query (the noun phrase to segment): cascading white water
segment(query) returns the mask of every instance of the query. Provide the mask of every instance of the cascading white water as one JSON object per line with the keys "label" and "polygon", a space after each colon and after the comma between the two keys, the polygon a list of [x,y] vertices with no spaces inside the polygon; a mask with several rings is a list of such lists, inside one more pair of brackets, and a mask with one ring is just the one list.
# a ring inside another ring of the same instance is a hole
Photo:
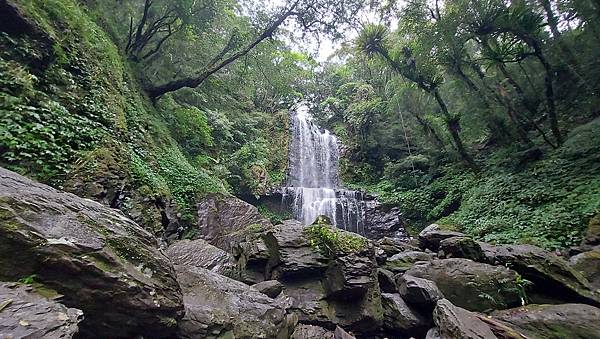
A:
{"label": "cascading white water", "polygon": [[291,142],[289,156],[288,186],[284,188],[284,198],[292,203],[295,218],[307,225],[312,223],[320,215],[328,216],[337,227],[358,233],[364,233],[364,222],[361,192],[347,190],[339,187],[338,164],[339,158],[338,139],[327,130],[322,131],[314,122],[305,105],[299,105],[294,111],[292,117]]}

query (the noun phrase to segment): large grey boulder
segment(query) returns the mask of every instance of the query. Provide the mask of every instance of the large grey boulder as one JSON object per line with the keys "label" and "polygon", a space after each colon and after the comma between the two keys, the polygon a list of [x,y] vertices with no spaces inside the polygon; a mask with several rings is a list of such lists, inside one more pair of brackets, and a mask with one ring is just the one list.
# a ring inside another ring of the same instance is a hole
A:
{"label": "large grey boulder", "polygon": [[465,258],[480,262],[486,262],[486,257],[482,249],[480,244],[469,237],[462,236],[460,237],[453,237],[445,239],[440,242],[438,255],[443,258]]}
{"label": "large grey boulder", "polygon": [[34,275],[40,284],[63,295],[61,302],[67,306],[82,309],[86,316],[79,329],[88,336],[97,333],[110,333],[115,337],[130,337],[137,335],[152,337],[165,337],[174,335],[174,324],[182,315],[183,308],[181,292],[170,261],[157,247],[157,241],[150,233],[117,211],[97,203],[35,182],[17,174],[0,168],[0,279],[15,280]]}
{"label": "large grey boulder", "polygon": [[272,278],[280,279],[292,278],[296,276],[311,275],[318,275],[325,271],[328,267],[329,259],[309,243],[309,239],[304,232],[304,226],[299,222],[292,220],[286,220],[282,224],[274,226],[272,230],[267,231],[263,236],[264,241],[269,250],[270,255],[269,264],[273,271]]}
{"label": "large grey boulder", "polygon": [[244,232],[245,234],[233,249],[233,253],[234,257],[237,262],[237,274],[240,280],[248,284],[255,284],[270,278],[271,274],[268,264],[271,259],[272,255],[263,238],[264,228],[257,228],[253,226],[248,226]]}
{"label": "large grey boulder", "polygon": [[596,339],[600,338],[600,309],[589,305],[581,304],[561,304],[557,305],[529,305],[513,309],[498,311],[492,313],[492,318],[501,322],[509,326],[525,336],[524,338],[539,339],[557,338],[572,339]]}
{"label": "large grey boulder", "polygon": [[233,196],[214,194],[209,195],[198,201],[197,205],[198,227],[200,237],[206,240],[213,245],[229,252],[245,237],[245,231],[247,227],[253,225],[257,227],[269,228],[273,225],[261,215],[256,207],[243,201]]}
{"label": "large grey boulder", "polygon": [[437,257],[432,253],[428,253],[420,251],[404,251],[396,254],[387,259],[383,267],[396,274],[405,272],[413,266],[416,262],[423,261],[427,261],[435,259]]}
{"label": "large grey boulder", "polygon": [[[385,237],[380,239],[375,242],[376,250],[376,255],[380,264],[383,264],[387,258],[392,256],[398,253],[408,251],[420,251],[419,247],[409,241],[405,239],[401,239]],[[380,260],[379,258],[383,258]]]}
{"label": "large grey boulder", "polygon": [[390,271],[382,268],[377,268],[377,272],[379,287],[382,292],[389,293],[394,293],[398,291],[395,280],[394,274]]}
{"label": "large grey boulder", "polygon": [[276,298],[281,292],[283,288],[283,286],[279,281],[275,280],[267,280],[253,285],[251,286],[260,292],[272,298]]}
{"label": "large grey boulder", "polygon": [[444,295],[433,281],[405,274],[397,276],[396,284],[397,284],[400,296],[410,304],[417,308],[418,308],[427,312],[431,312],[437,304],[437,301],[443,299]]}
{"label": "large grey boulder", "polygon": [[299,324],[295,329],[290,339],[311,339],[315,338],[326,339],[334,339],[334,332],[319,326],[304,324]]}
{"label": "large grey boulder", "polygon": [[391,207],[383,205],[375,199],[365,201],[364,218],[364,235],[370,239],[379,239],[385,237],[403,239],[407,239],[408,236],[405,230],[405,223],[403,219],[401,210],[397,207]]}
{"label": "large grey boulder", "polygon": [[370,247],[358,253],[352,253],[337,257],[331,261],[325,273],[325,278],[324,282],[328,298],[347,299],[352,299],[359,296],[365,295],[369,289],[376,287],[377,283],[377,277],[376,264],[372,247]]}
{"label": "large grey boulder", "polygon": [[592,292],[592,287],[582,274],[571,267],[567,261],[554,254],[532,245],[519,245],[491,246],[483,246],[488,262],[499,265],[507,266],[519,273],[522,277],[530,281],[535,285],[529,296],[534,302],[545,301],[549,299],[561,302],[576,302],[587,303],[598,306],[600,302],[599,294]]}
{"label": "large grey boulder", "polygon": [[441,226],[437,224],[431,224],[421,231],[418,236],[419,243],[422,248],[431,250],[437,252],[441,241],[448,238],[465,236],[464,234],[459,232],[446,230]]}
{"label": "large grey boulder", "polygon": [[177,265],[176,269],[179,282],[183,291],[183,296],[186,313],[184,317],[178,324],[180,338],[279,338],[288,338],[292,333],[297,321],[296,317],[286,314],[286,305],[265,295],[245,284],[199,267],[183,266]]}
{"label": "large grey boulder", "polygon": [[[433,318],[438,330],[440,339],[495,339],[497,338],[488,326],[473,313],[465,309],[455,306],[448,299],[443,299],[438,302],[433,314]],[[435,334],[428,335],[435,338]]]}
{"label": "large grey boulder", "polygon": [[423,316],[416,311],[410,308],[398,294],[382,293],[382,302],[384,314],[384,330],[388,333],[407,337],[412,336],[421,336],[426,332],[430,325],[429,321]]}
{"label": "large grey boulder", "polygon": [[72,338],[78,333],[78,325],[83,319],[83,313],[80,309],[68,308],[55,301],[47,299],[35,293],[31,287],[8,283],[2,283],[0,286],[0,338],[22,339],[29,338],[46,338],[67,339]]}
{"label": "large grey boulder", "polygon": [[433,281],[447,299],[458,306],[474,311],[487,311],[495,309],[503,309],[513,307],[521,304],[521,297],[516,272],[501,266],[493,266],[460,258],[434,260],[427,262],[418,262],[405,274]]}
{"label": "large grey boulder", "polygon": [[225,251],[210,244],[206,241],[202,239],[184,240],[176,241],[167,248],[166,253],[167,255],[175,265],[184,265],[204,268],[219,274],[229,276],[234,275],[236,263],[232,255]]}
{"label": "large grey boulder", "polygon": [[290,302],[289,307],[292,312],[297,315],[301,323],[320,324],[327,327],[332,327],[338,325],[355,333],[368,336],[377,331],[383,322],[383,312],[379,288],[375,285],[364,294],[349,300],[344,298],[336,299],[327,297],[322,277],[308,276],[302,279],[283,280],[284,287],[282,292],[277,299],[286,299]]}
{"label": "large grey boulder", "polygon": [[357,339],[348,333],[343,329],[341,327],[337,326],[334,331],[328,330],[322,327],[312,325],[304,324],[299,324],[296,328],[290,339],[350,339]]}

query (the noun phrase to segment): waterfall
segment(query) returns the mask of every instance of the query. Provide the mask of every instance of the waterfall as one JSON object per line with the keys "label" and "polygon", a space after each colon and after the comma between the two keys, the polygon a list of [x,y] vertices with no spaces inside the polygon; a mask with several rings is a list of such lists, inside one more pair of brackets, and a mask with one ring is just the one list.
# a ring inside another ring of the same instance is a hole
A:
{"label": "waterfall", "polygon": [[283,188],[284,200],[292,205],[294,217],[306,225],[311,224],[320,215],[324,215],[330,218],[333,224],[339,228],[358,233],[364,233],[364,212],[361,192],[344,189],[339,184],[339,173],[338,168],[339,156],[338,141],[336,137],[327,130],[322,130],[314,123],[313,119],[305,105],[300,104],[292,113],[291,122],[291,140],[289,154],[289,166],[287,186]]}

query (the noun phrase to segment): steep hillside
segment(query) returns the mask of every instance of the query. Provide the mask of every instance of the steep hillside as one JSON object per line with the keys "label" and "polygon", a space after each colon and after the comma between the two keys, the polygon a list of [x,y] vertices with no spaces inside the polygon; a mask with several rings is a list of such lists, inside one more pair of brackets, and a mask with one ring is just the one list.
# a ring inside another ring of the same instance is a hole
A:
{"label": "steep hillside", "polygon": [[[195,107],[177,103],[170,95],[153,105],[142,92],[136,76],[111,39],[92,19],[91,12],[73,0],[3,2],[2,9],[11,15],[1,23],[0,82],[1,150],[0,165],[60,188],[118,207],[158,235],[180,231],[195,219],[194,205],[197,197],[210,193],[232,193],[259,192],[282,180],[286,157],[285,128],[288,119],[285,110],[273,115],[256,111],[246,114],[244,119],[232,122],[218,108],[231,109],[214,101],[202,110]],[[226,95],[228,91],[212,87],[215,97]],[[278,139],[270,143],[267,136],[278,132]],[[228,141],[227,149],[219,155],[215,149],[223,146]],[[238,144],[249,138],[256,142]]]}

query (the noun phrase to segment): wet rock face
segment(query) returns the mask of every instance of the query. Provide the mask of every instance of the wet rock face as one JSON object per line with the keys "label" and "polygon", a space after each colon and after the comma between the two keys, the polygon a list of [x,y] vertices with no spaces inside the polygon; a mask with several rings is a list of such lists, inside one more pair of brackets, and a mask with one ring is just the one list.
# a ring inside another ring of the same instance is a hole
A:
{"label": "wet rock face", "polygon": [[504,309],[520,305],[521,301],[517,281],[517,273],[502,266],[493,266],[464,259],[453,258],[416,263],[406,274],[412,276],[433,281],[446,298],[458,306],[474,311],[486,311],[496,309]]}
{"label": "wet rock face", "polygon": [[236,275],[238,280],[242,281],[248,284],[255,284],[268,279],[270,272],[266,272],[270,268],[268,264],[271,257],[269,249],[262,238],[260,234],[250,233],[246,238],[237,244],[233,251],[234,257],[237,261]]}
{"label": "wet rock face", "polygon": [[558,338],[581,339],[600,338],[600,309],[592,306],[581,304],[562,304],[560,305],[530,305],[508,310],[499,311],[492,313],[492,317],[513,328],[530,338]]}
{"label": "wet rock face", "polygon": [[255,225],[258,227],[272,227],[271,223],[263,217],[254,206],[232,196],[216,195],[211,195],[198,202],[197,206],[198,226],[200,236],[211,244],[224,250],[230,252],[236,244],[240,242],[243,237],[242,233],[249,225]]}
{"label": "wet rock face", "polygon": [[83,311],[73,308],[68,308],[56,301],[48,300],[34,292],[31,287],[8,283],[0,284],[0,338],[22,339],[20,338],[45,338],[68,339],[73,338],[78,331],[78,325],[83,319]]}
{"label": "wet rock face", "polygon": [[186,312],[185,317],[178,323],[179,329],[179,338],[288,338],[293,331],[297,321],[295,317],[287,314],[284,304],[265,295],[245,284],[202,268],[178,265],[176,267],[179,282],[183,291],[183,296]]}
{"label": "wet rock face", "polygon": [[402,217],[402,213],[398,207],[394,207],[392,208],[384,206],[375,199],[364,200],[365,230],[364,236],[370,239],[376,240],[386,237],[402,239],[407,239],[408,236],[405,230],[405,223]]}
{"label": "wet rock face", "polygon": [[5,169],[0,169],[0,279],[15,280],[32,275],[46,288],[54,290],[63,295],[62,301],[66,306],[79,308],[84,311],[86,317],[79,327],[83,333],[110,333],[116,337],[129,337],[136,335],[159,337],[174,335],[173,323],[182,316],[183,309],[181,291],[175,279],[175,275],[169,259],[156,248],[157,242],[151,234],[116,210],[108,208],[98,203],[56,190],[48,186],[37,183]]}

